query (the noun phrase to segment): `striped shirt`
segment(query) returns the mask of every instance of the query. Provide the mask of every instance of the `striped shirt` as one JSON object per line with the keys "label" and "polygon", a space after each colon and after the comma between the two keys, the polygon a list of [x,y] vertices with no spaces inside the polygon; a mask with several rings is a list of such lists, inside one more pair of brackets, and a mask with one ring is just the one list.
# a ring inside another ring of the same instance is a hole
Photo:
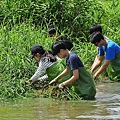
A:
{"label": "striped shirt", "polygon": [[45,73],[47,68],[48,68],[55,64],[57,61],[53,62],[50,62],[49,58],[45,57],[47,58],[43,57],[41,57],[40,62],[39,60],[39,65],[36,72],[35,71],[34,75],[29,79],[33,81],[31,82],[34,82],[38,80],[42,81],[41,82],[47,79],[48,77],[46,73],[45,75],[41,77],[41,75]]}

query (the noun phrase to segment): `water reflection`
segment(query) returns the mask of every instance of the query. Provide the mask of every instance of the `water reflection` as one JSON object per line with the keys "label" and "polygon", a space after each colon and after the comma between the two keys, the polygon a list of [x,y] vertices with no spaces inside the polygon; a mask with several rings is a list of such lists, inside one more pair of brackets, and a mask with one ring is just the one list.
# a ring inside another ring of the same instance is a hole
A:
{"label": "water reflection", "polygon": [[59,101],[43,98],[18,101],[13,101],[8,103],[0,104],[0,120],[79,120],[77,119],[81,120],[85,119],[86,120],[120,120],[120,83],[107,83],[103,84],[97,85],[97,91],[96,100],[92,102],[85,102],[81,103],[80,101]]}
{"label": "water reflection", "polygon": [[91,118],[93,120],[97,120],[95,119],[100,120],[120,120],[120,115],[115,115],[101,116],[97,115],[94,115],[90,116],[79,116],[75,118],[82,118],[86,119],[87,118]]}

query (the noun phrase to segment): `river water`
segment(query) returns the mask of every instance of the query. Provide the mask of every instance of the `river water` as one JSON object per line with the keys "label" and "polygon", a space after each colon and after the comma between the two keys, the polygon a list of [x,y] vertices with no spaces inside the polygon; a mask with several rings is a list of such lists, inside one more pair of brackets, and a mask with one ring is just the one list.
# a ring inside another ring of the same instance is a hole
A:
{"label": "river water", "polygon": [[61,101],[53,100],[46,98],[36,98],[27,100],[23,100],[13,101],[6,103],[0,103],[0,120],[120,120],[120,82],[115,82],[117,83],[102,83],[98,85],[97,84],[97,89],[96,100],[94,101],[87,101],[83,102],[79,101]]}

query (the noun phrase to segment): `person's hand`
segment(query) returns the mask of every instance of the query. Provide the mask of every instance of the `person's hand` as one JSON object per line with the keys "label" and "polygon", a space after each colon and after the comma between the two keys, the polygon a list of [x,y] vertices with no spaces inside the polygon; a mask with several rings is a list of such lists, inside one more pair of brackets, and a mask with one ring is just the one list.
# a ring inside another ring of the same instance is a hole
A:
{"label": "person's hand", "polygon": [[59,83],[59,88],[62,89],[66,86],[62,83],[60,85]]}
{"label": "person's hand", "polygon": [[32,82],[31,80],[27,80],[26,82],[25,80],[25,85],[29,86],[33,83]]}
{"label": "person's hand", "polygon": [[94,78],[95,81],[97,78],[97,76],[92,77]]}
{"label": "person's hand", "polygon": [[31,83],[32,83],[32,80],[27,80]]}
{"label": "person's hand", "polygon": [[27,82],[33,84],[41,81],[39,79],[35,81],[29,80],[25,82]]}
{"label": "person's hand", "polygon": [[54,79],[48,84],[51,85],[57,82],[57,79]]}
{"label": "person's hand", "polygon": [[35,81],[29,80],[25,82],[28,84],[29,84],[33,85],[38,82],[39,82],[39,80]]}
{"label": "person's hand", "polygon": [[95,82],[99,81],[98,80],[98,76],[96,75],[93,76]]}
{"label": "person's hand", "polygon": [[24,82],[27,84],[33,83],[32,82],[32,80],[29,80]]}

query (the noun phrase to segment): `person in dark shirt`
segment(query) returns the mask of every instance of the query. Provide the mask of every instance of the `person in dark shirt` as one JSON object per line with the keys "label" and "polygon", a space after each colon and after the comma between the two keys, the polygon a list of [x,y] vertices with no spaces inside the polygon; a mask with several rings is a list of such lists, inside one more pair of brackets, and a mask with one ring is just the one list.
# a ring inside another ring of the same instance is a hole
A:
{"label": "person in dark shirt", "polygon": [[54,26],[50,26],[48,30],[49,35],[50,37],[54,37],[55,36],[56,37],[56,41],[62,40],[65,44],[68,50],[71,50],[73,48],[73,44],[66,36],[62,36],[60,32],[58,31],[57,30]]}
{"label": "person in dark shirt", "polygon": [[82,99],[88,99],[86,100],[94,99],[96,92],[96,90],[94,82],[92,75],[90,75],[90,74],[85,68],[82,62],[75,52],[71,51],[68,50],[65,45],[63,41],[56,41],[52,46],[52,52],[55,56],[56,55],[60,58],[66,58],[66,69],[60,74],[49,83],[50,84],[52,84],[56,82],[62,78],[63,78],[67,75],[70,74],[70,78],[65,81],[60,84],[59,83],[59,88],[64,88],[64,86],[66,86],[70,85],[72,90],[76,92]]}

